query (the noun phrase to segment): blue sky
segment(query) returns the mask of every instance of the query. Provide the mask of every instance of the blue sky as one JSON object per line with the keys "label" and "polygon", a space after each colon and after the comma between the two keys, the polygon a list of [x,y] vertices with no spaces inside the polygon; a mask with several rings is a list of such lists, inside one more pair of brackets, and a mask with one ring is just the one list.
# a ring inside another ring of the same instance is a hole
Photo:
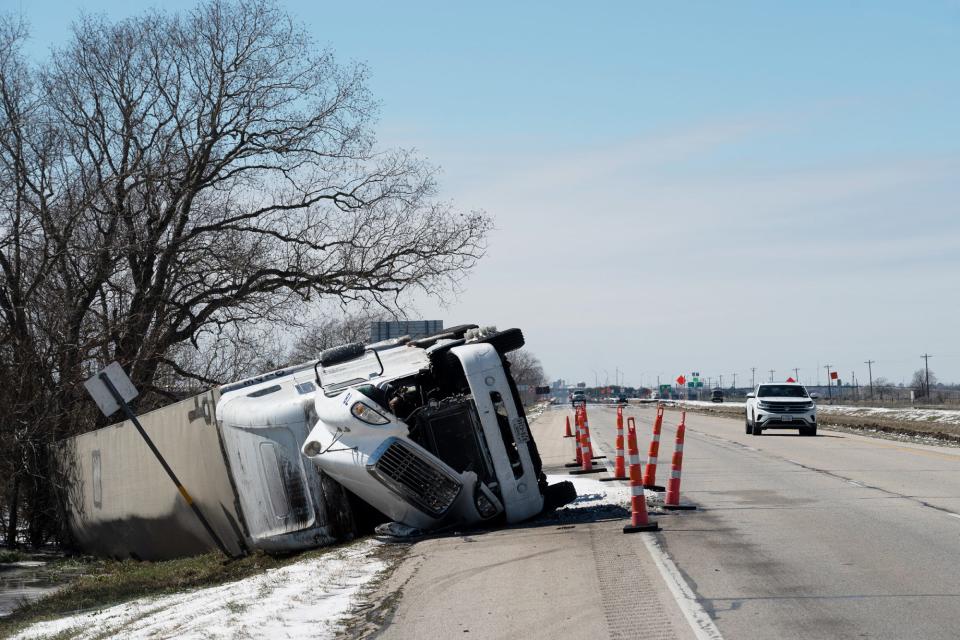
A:
{"label": "blue sky", "polygon": [[[875,359],[874,375],[907,381],[926,351],[939,378],[960,381],[958,282],[960,267],[960,2],[831,2],[625,3],[459,3],[413,1],[352,3],[282,2],[322,43],[331,45],[341,58],[369,64],[372,90],[381,101],[380,143],[413,147],[443,167],[443,194],[464,208],[483,208],[497,219],[489,253],[448,307],[421,299],[416,306],[427,317],[522,327],[550,375],[591,381],[620,369],[632,385],[695,370],[711,376],[748,373],[751,366],[780,373],[799,366],[804,382],[827,362],[866,380],[865,359]],[[83,10],[120,18],[154,5],[176,10],[191,3],[1,1],[4,8],[25,14],[33,28],[32,52],[38,57],[68,36],[69,23]]]}

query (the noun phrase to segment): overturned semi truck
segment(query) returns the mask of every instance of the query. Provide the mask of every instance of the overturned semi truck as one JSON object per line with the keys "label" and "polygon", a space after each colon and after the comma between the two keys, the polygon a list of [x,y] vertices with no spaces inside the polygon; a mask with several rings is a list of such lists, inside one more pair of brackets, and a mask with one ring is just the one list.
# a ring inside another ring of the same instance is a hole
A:
{"label": "overturned semi truck", "polygon": [[[255,549],[284,553],[348,540],[358,533],[358,525],[392,521],[408,531],[520,522],[576,498],[570,482],[548,486],[506,355],[524,344],[519,328],[502,331],[465,324],[419,340],[400,338],[369,345],[351,344],[324,351],[318,360],[232,383],[138,417],[141,423],[230,553],[238,556]],[[199,554],[218,548],[127,420],[59,443],[58,456],[68,489],[66,499],[69,528],[79,549],[97,555],[155,560]]]}

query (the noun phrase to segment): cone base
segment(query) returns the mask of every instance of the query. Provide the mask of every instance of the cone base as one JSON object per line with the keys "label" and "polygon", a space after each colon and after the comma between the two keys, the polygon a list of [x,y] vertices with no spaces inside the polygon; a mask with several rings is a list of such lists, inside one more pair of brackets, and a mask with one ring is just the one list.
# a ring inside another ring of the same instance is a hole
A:
{"label": "cone base", "polygon": [[595,455],[591,457],[594,460],[607,458],[607,456],[603,455]]}
{"label": "cone base", "polygon": [[662,486],[658,485],[652,485],[644,484],[643,487],[644,489],[648,489],[653,491],[662,492],[666,491],[666,488]]}
{"label": "cone base", "polygon": [[659,526],[656,522],[651,522],[641,525],[627,525],[623,527],[623,534],[632,533],[648,531],[657,531],[661,530]]}
{"label": "cone base", "polygon": [[567,472],[571,475],[576,475],[597,473],[601,473],[606,470],[602,468],[593,468],[588,470],[580,469]]}
{"label": "cone base", "polygon": [[664,504],[661,508],[671,510],[695,510],[698,508],[694,505],[684,504],[668,505]]}
{"label": "cone base", "polygon": [[562,437],[567,438],[573,438],[576,436],[572,435],[565,435]]}
{"label": "cone base", "polygon": [[612,481],[627,481],[631,478],[624,476],[613,476],[609,477],[601,478],[599,479],[601,482]]}
{"label": "cone base", "polygon": [[579,467],[583,466],[581,462],[570,462],[572,463],[568,463],[564,464],[564,467],[567,468]]}

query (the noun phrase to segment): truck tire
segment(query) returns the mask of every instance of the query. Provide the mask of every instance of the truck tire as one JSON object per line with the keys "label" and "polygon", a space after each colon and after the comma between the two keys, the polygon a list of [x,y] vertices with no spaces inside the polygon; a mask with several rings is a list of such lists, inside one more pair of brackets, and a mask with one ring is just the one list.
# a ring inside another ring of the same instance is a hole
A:
{"label": "truck tire", "polygon": [[324,350],[320,355],[319,360],[321,366],[326,367],[355,359],[363,355],[366,349],[364,345],[360,343],[351,343]]}
{"label": "truck tire", "polygon": [[504,354],[521,348],[525,345],[525,340],[521,330],[518,328],[511,328],[491,334],[477,341],[480,343],[486,343],[492,345],[499,353]]}
{"label": "truck tire", "polygon": [[752,434],[752,426],[749,417],[745,417],[745,433],[748,435]]}
{"label": "truck tire", "polygon": [[558,483],[547,486],[544,497],[544,507],[543,512],[549,512],[572,502],[578,497],[576,490],[572,482],[568,481],[563,481]]}

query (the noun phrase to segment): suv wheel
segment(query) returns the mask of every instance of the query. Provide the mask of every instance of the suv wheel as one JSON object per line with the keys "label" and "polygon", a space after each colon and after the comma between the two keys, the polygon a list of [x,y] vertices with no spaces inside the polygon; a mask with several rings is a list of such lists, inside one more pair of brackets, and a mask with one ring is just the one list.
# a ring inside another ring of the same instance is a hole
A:
{"label": "suv wheel", "polygon": [[748,415],[745,419],[745,433],[749,435],[752,434],[752,427]]}

